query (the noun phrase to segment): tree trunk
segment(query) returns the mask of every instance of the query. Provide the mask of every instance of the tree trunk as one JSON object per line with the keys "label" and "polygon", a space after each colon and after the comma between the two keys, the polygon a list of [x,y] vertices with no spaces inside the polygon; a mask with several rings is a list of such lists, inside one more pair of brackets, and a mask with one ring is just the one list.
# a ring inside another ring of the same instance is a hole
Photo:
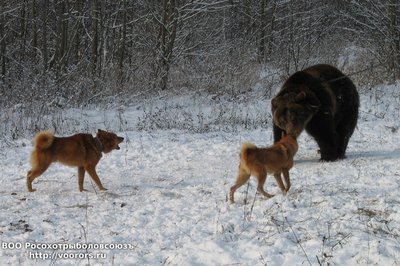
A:
{"label": "tree trunk", "polygon": [[276,1],[273,1],[272,4],[273,5],[272,8],[271,16],[270,27],[269,35],[268,48],[268,56],[271,56],[273,47],[274,35],[273,36],[275,29],[276,11],[277,6]]}
{"label": "tree trunk", "polygon": [[36,0],[33,0],[32,3],[32,46],[35,50],[33,52],[34,55],[36,55],[37,41],[37,9]]}
{"label": "tree trunk", "polygon": [[127,10],[126,0],[122,0],[123,2],[123,10],[122,19],[123,17],[122,26],[122,31],[120,43],[119,60],[118,64],[119,74],[119,78],[121,84],[123,81],[123,66],[125,54],[126,36],[127,12],[126,8]]}
{"label": "tree trunk", "polygon": [[267,25],[266,20],[267,22],[266,12],[267,0],[261,0],[260,20],[261,22],[260,28],[259,45],[259,60],[261,64],[267,63],[266,62],[266,47],[265,43],[266,39],[266,27]]}
{"label": "tree trunk", "polygon": [[63,0],[56,6],[57,16],[57,24],[56,49],[54,59],[53,61],[56,67],[57,73],[63,72],[65,71],[67,55],[65,54],[67,53],[68,23],[66,12],[68,3],[67,0]]}
{"label": "tree trunk", "polygon": [[45,73],[48,69],[48,56],[47,37],[47,28],[46,26],[47,22],[48,4],[48,0],[43,0],[42,5],[42,14],[41,18],[42,22],[42,49],[43,69]]}
{"label": "tree trunk", "polygon": [[92,35],[91,46],[91,66],[93,74],[96,74],[98,66],[97,67],[98,61],[98,46],[99,42],[98,25],[99,8],[97,0],[92,0],[91,5],[92,3],[91,16],[91,31]]}
{"label": "tree trunk", "polygon": [[60,49],[60,68],[61,72],[64,72],[66,68],[67,64],[68,54],[67,56],[68,48],[68,0],[64,0],[66,1],[62,1],[61,6],[62,13],[61,18],[62,18],[61,25],[61,30]]}
{"label": "tree trunk", "polygon": [[157,46],[158,54],[158,66],[156,67],[158,75],[160,79],[160,86],[161,90],[166,90],[168,86],[168,82],[170,67],[171,60],[173,55],[173,50],[176,36],[178,20],[178,15],[177,8],[175,0],[163,0],[162,19],[160,25],[160,31],[159,38]]}
{"label": "tree trunk", "polygon": [[0,8],[0,33],[0,45],[1,73],[1,80],[3,81],[5,80],[6,72],[6,41],[5,28],[4,26],[6,21],[5,17],[6,15],[4,11],[4,2],[2,2]]}
{"label": "tree trunk", "polygon": [[24,1],[21,5],[21,10],[19,19],[20,21],[20,29],[19,36],[20,40],[19,59],[19,65],[22,66],[25,59],[25,54],[26,54],[25,50],[26,46],[26,41],[27,36],[26,31],[27,33],[26,27],[27,23],[26,22],[26,1]]}
{"label": "tree trunk", "polygon": [[74,40],[73,41],[74,43],[72,48],[71,46],[71,48],[73,55],[71,57],[74,64],[78,64],[81,58],[81,52],[82,54],[81,47],[81,37],[82,31],[81,33],[82,25],[81,27],[82,22],[83,22],[81,17],[83,16],[83,3],[80,1],[76,1],[74,7],[74,8],[77,12],[75,24],[76,24],[73,35]]}
{"label": "tree trunk", "polygon": [[393,72],[393,76],[394,80],[400,79],[400,20],[400,4],[398,0],[390,0],[388,9],[389,13],[390,24],[389,31],[389,36],[391,36],[390,55],[391,61],[390,59],[389,66]]}

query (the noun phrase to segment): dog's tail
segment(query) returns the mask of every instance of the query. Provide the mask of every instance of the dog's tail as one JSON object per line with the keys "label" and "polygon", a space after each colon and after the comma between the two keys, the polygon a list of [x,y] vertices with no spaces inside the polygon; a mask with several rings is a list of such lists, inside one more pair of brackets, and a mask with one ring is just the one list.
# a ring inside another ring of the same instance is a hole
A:
{"label": "dog's tail", "polygon": [[240,159],[241,165],[245,167],[245,168],[249,168],[247,167],[248,155],[248,151],[251,149],[255,149],[257,148],[254,144],[250,143],[244,143],[242,146],[240,153]]}
{"label": "dog's tail", "polygon": [[54,135],[52,132],[48,131],[41,131],[36,135],[34,140],[35,146],[35,148],[40,150],[44,150],[50,147],[52,144],[54,140]]}

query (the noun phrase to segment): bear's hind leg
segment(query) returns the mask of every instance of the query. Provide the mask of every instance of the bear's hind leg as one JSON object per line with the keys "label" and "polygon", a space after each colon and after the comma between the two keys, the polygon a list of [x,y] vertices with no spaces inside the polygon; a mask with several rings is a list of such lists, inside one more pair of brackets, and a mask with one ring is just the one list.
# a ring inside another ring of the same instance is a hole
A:
{"label": "bear's hind leg", "polygon": [[338,155],[340,159],[346,158],[345,157],[345,155],[348,144],[357,124],[358,116],[358,102],[354,104],[347,106],[343,106],[343,113],[347,115],[342,116],[340,121],[337,125],[336,127],[336,131],[338,136]]}
{"label": "bear's hind leg", "polygon": [[320,161],[324,162],[325,161],[329,162],[330,161],[334,161],[338,159],[339,157],[337,151],[337,142],[333,140],[337,138],[336,137],[335,135],[331,140],[323,138],[323,139],[320,138],[316,140],[320,148],[320,152],[321,156]]}
{"label": "bear's hind leg", "polygon": [[350,117],[343,121],[337,126],[338,144],[338,156],[340,159],[344,159],[348,144],[349,140],[353,133],[357,122],[357,118],[352,118]]}
{"label": "bear's hind leg", "polygon": [[309,134],[315,139],[320,149],[321,156],[320,161],[334,161],[339,158],[338,153],[338,136],[333,125],[333,121],[324,124],[320,123],[309,123],[306,129]]}

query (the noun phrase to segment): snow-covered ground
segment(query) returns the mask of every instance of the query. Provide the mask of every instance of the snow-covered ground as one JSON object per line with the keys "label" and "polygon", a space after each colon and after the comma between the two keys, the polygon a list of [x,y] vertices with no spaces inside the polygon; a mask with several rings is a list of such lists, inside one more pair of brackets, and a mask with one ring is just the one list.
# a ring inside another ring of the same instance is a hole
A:
{"label": "snow-covered ground", "polygon": [[[223,104],[209,107],[210,96],[203,99],[189,95],[172,96],[174,103],[169,99],[150,99],[141,106],[135,105],[114,110],[66,110],[62,117],[66,120],[62,132],[69,132],[80,126],[82,130],[94,133],[97,127],[114,131],[126,138],[120,149],[104,156],[96,169],[108,192],[100,194],[87,175],[85,185],[89,192],[78,192],[76,169],[55,164],[34,182],[36,193],[28,193],[25,184],[32,144],[31,138],[22,138],[1,144],[0,153],[0,241],[0,265],[7,265],[400,265],[400,131],[400,84],[364,90],[361,96],[362,104],[358,126],[350,142],[346,160],[330,163],[320,163],[315,142],[304,133],[299,140],[300,147],[291,173],[292,187],[287,196],[282,195],[272,177],[267,178],[266,190],[277,195],[269,200],[256,193],[255,178],[235,193],[236,203],[231,205],[227,199],[230,186],[234,183],[237,172],[239,148],[243,142],[250,141],[260,146],[271,145],[272,139],[269,112],[269,98],[261,96],[249,103],[238,104],[240,98],[234,101],[224,100]],[[171,124],[171,129],[158,129],[157,123]],[[165,111],[172,120],[165,122]],[[191,130],[184,129],[194,125],[199,126]],[[219,120],[211,120],[214,114]],[[229,126],[229,122],[241,125]]]}

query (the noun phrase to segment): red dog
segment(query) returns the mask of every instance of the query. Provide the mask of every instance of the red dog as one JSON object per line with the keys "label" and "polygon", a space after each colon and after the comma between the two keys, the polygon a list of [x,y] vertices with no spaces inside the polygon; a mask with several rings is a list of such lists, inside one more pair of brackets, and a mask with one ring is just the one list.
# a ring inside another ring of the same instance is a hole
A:
{"label": "red dog", "polygon": [[124,138],[120,137],[113,133],[104,131],[99,129],[95,138],[90,134],[79,133],[69,137],[55,137],[51,132],[43,131],[37,134],[35,138],[35,148],[31,156],[31,162],[32,168],[27,175],[27,187],[29,192],[36,191],[32,187],[32,181],[47,170],[50,164],[57,161],[65,165],[78,167],[78,178],[79,190],[83,192],[84,175],[86,170],[101,191],[107,190],[103,186],[96,172],[95,168],[97,164],[102,156],[102,152],[106,153],[110,152],[114,149],[118,150],[121,148],[117,145],[122,142]]}
{"label": "red dog", "polygon": [[[291,186],[289,175],[289,171],[293,165],[293,158],[298,149],[298,143],[294,137],[287,135],[280,140],[271,147],[267,148],[258,148],[254,145],[246,142],[242,147],[240,154],[240,160],[239,171],[235,185],[230,188],[230,200],[232,204],[234,201],[234,194],[236,190],[248,181],[251,175],[257,176],[258,184],[257,190],[263,195],[269,198],[274,196],[264,191],[263,187],[268,173],[274,174],[274,176],[278,185],[285,195]],[[285,179],[286,189],[281,178],[281,174],[282,172]]]}

